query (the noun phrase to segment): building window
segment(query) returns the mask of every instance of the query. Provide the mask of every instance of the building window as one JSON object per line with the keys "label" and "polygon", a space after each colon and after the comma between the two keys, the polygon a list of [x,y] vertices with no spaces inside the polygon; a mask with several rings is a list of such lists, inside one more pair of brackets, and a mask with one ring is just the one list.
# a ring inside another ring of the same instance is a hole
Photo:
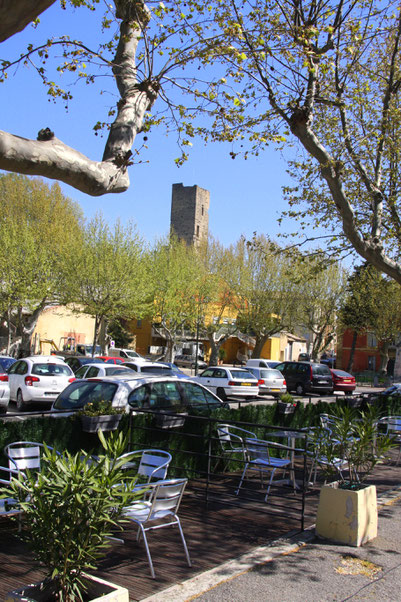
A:
{"label": "building window", "polygon": [[199,225],[197,225],[196,230],[196,236],[199,237]]}
{"label": "building window", "polygon": [[367,343],[368,347],[372,348],[376,348],[377,346],[377,340],[376,336],[372,333],[367,333]]}
{"label": "building window", "polygon": [[137,322],[137,328],[141,328],[142,326],[142,319],[138,319]]}
{"label": "building window", "polygon": [[202,205],[201,210],[201,214],[203,217],[204,213],[204,208]]}
{"label": "building window", "polygon": [[368,356],[368,370],[375,371],[376,371],[376,357],[374,356]]}

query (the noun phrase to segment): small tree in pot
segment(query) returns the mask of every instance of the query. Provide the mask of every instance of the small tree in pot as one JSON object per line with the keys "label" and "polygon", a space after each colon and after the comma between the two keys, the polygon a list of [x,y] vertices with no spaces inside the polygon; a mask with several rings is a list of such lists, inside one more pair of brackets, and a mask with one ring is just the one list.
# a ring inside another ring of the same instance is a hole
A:
{"label": "small tree in pot", "polygon": [[[386,453],[395,445],[391,437],[379,433],[377,428],[378,418],[377,414],[372,407],[358,417],[352,409],[345,407],[339,410],[338,416],[334,417],[329,429],[318,429],[314,434],[315,454],[318,464],[320,459],[327,476],[336,476],[336,481],[322,487],[317,515],[316,530],[318,535],[338,542],[358,546],[377,536],[377,509],[376,486],[364,483],[378,463],[382,462]],[[347,475],[337,469],[340,463],[346,467]]]}
{"label": "small tree in pot", "polygon": [[[44,581],[36,588],[39,593],[38,599],[30,590],[29,599],[69,602],[82,601],[89,586],[86,572],[95,569],[97,561],[106,553],[113,531],[124,522],[123,509],[143,494],[133,491],[137,476],[131,476],[123,467],[132,457],[117,460],[124,452],[126,443],[122,435],[113,434],[107,440],[99,430],[99,436],[105,452],[94,460],[88,453],[82,451],[75,455],[65,452],[60,455],[46,448],[40,473],[31,473],[27,470],[26,478],[13,479],[5,494],[18,500],[24,512],[25,519],[22,537],[32,550],[34,557],[47,568],[48,573]],[[19,599],[14,591],[12,599]]]}

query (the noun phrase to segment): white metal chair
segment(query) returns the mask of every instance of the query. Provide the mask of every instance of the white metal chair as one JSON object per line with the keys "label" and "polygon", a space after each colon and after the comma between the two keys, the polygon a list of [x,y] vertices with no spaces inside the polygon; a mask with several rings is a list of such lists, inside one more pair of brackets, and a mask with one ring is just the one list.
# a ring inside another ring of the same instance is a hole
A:
{"label": "white metal chair", "polygon": [[255,470],[259,472],[263,488],[263,473],[270,473],[266,494],[264,498],[266,502],[274,476],[277,469],[285,469],[291,465],[291,461],[290,457],[282,458],[271,456],[271,450],[283,450],[288,451],[287,447],[274,442],[257,439],[249,439],[245,439],[247,459],[236,494],[238,495],[247,471],[250,470]]}
{"label": "white metal chair", "polygon": [[136,450],[123,454],[119,459],[131,456],[134,459],[130,462],[127,462],[126,467],[130,469],[137,465],[135,458],[141,456],[137,470],[137,474],[146,479],[145,482],[148,484],[155,480],[158,481],[166,478],[169,465],[172,459],[172,457],[170,453],[164,450],[148,448],[150,449]]}
{"label": "white metal chair", "polygon": [[[14,516],[22,514],[22,510],[19,505],[18,500],[9,497],[0,499],[0,516]],[[25,474],[22,471],[0,466],[0,485],[8,486],[10,483],[12,478],[21,475],[25,478]],[[21,517],[19,516],[19,532],[21,529]]]}
{"label": "white metal chair", "polygon": [[392,438],[394,442],[399,445],[399,453],[396,462],[398,466],[401,456],[401,416],[395,415],[393,416],[386,416],[381,418],[378,422],[379,425],[384,425],[386,428],[386,434]]}
{"label": "white metal chair", "polygon": [[[17,471],[32,470],[40,470],[41,451],[45,448],[44,444],[36,442],[26,441],[19,441],[7,445],[4,449],[4,455],[8,458],[9,468]],[[54,449],[48,446],[49,451],[50,450]]]}
{"label": "white metal chair", "polygon": [[241,453],[245,462],[246,460],[246,453],[245,438],[250,438],[255,439],[256,435],[249,431],[239,427],[228,424],[217,424],[217,433],[221,449],[224,455],[229,455],[226,466],[234,453]]}
{"label": "white metal chair", "polygon": [[169,526],[177,525],[179,530],[185,553],[188,564],[188,566],[192,566],[186,542],[178,515],[177,514],[185,487],[188,479],[174,479],[159,482],[151,486],[151,495],[148,501],[137,502],[126,508],[123,516],[138,525],[137,541],[142,534],[143,537],[148,561],[152,578],[155,578],[155,573],[146,534],[147,531],[159,529]]}

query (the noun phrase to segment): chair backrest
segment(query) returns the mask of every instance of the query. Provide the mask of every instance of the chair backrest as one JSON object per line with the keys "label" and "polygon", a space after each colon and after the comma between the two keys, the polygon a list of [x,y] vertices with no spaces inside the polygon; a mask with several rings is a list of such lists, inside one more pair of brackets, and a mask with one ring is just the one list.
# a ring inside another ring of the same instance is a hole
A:
{"label": "chair backrest", "polygon": [[41,451],[44,447],[44,445],[40,443],[27,441],[20,441],[8,445],[4,448],[4,452],[9,462],[9,468],[16,470],[40,470],[40,465]]}
{"label": "chair backrest", "polygon": [[24,473],[23,473],[18,470],[12,468],[8,468],[3,466],[0,466],[0,484],[8,486],[13,476],[17,478],[19,474],[21,474],[25,477]]}
{"label": "chair backrest", "polygon": [[255,434],[239,427],[233,426],[229,424],[217,424],[217,432],[220,443],[224,451],[232,449],[240,445],[244,445],[244,442],[247,436],[250,438],[256,438]]}
{"label": "chair backrest", "polygon": [[387,433],[400,433],[401,435],[401,416],[388,416],[381,418],[379,421],[380,424],[385,424],[387,427]]}
{"label": "chair backrest", "polygon": [[151,496],[151,504],[152,504],[149,515],[150,519],[155,512],[163,511],[169,511],[176,514],[180,505],[183,493],[187,483],[187,479],[172,479],[160,482],[155,485]]}
{"label": "chair backrest", "polygon": [[320,421],[322,426],[326,428],[328,428],[332,430],[336,425],[336,421],[335,417],[328,414],[320,414]]}
{"label": "chair backrest", "polygon": [[273,445],[267,441],[254,438],[246,438],[245,442],[246,446],[247,453],[249,460],[262,460],[269,463],[270,461],[270,456],[269,445]]}
{"label": "chair backrest", "polygon": [[149,483],[153,479],[160,480],[164,480],[166,477],[169,465],[172,459],[171,454],[167,451],[155,449],[147,449],[143,450],[138,470],[138,474],[147,478]]}

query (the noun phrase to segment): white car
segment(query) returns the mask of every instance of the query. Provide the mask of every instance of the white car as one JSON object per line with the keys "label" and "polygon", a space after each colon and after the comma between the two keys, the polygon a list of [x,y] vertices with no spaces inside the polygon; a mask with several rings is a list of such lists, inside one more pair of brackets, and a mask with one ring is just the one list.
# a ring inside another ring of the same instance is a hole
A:
{"label": "white car", "polygon": [[65,387],[75,379],[75,375],[69,366],[62,360],[54,356],[31,356],[19,360],[12,365],[8,372],[10,391],[10,399],[16,402],[18,411],[26,410],[29,404],[44,403],[51,404]]}
{"label": "white car", "polygon": [[120,365],[113,364],[109,364],[104,362],[94,363],[86,364],[82,366],[76,371],[75,376],[78,379],[85,379],[98,377],[111,376],[132,376],[132,371],[130,368],[126,368],[124,364]]}
{"label": "white car", "polygon": [[245,368],[231,368],[215,366],[210,366],[198,376],[192,379],[206,387],[224,401],[229,397],[248,397],[250,398],[257,397],[259,393],[258,379]]}
{"label": "white car", "polygon": [[0,363],[0,413],[6,413],[8,408],[10,396],[9,381],[8,375]]}

